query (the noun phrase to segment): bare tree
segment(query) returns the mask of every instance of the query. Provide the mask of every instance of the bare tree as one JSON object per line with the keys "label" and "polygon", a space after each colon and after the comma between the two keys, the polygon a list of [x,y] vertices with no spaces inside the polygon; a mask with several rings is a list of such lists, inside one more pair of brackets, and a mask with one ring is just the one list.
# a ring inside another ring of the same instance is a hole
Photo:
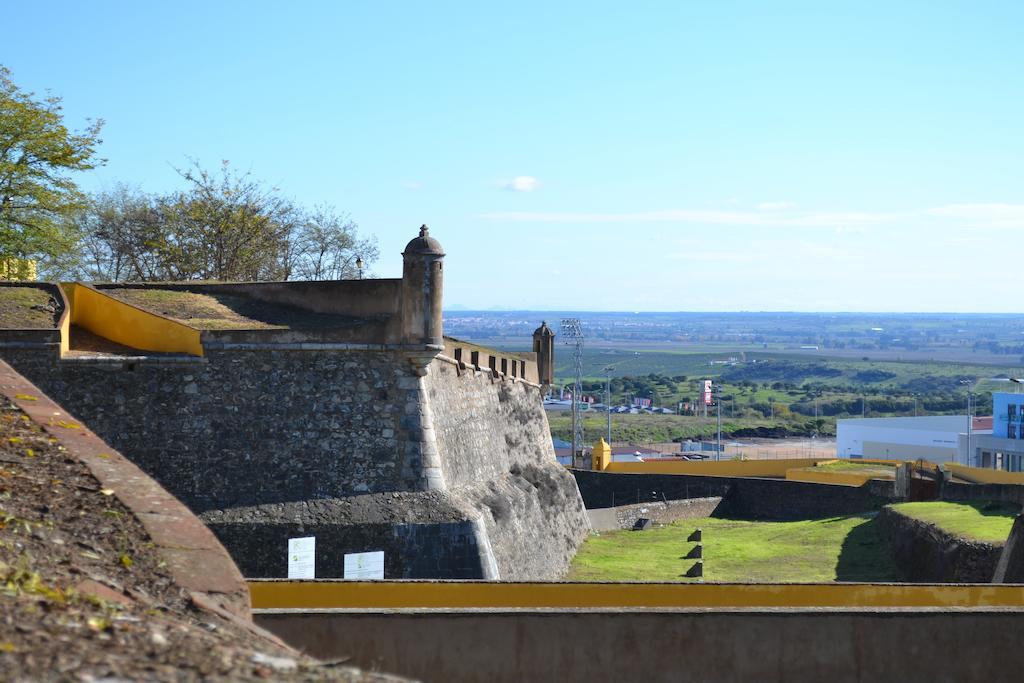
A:
{"label": "bare tree", "polygon": [[164,196],[152,196],[125,185],[94,196],[86,209],[76,218],[81,247],[77,260],[69,259],[62,271],[89,279],[115,281],[196,280],[235,280],[344,279],[358,276],[357,259],[368,265],[379,257],[375,239],[361,237],[354,221],[330,207],[320,206],[306,212],[272,188],[252,179],[248,173],[238,174],[224,161],[218,174],[205,171],[194,160],[189,168],[177,172],[188,182],[186,189]]}
{"label": "bare tree", "polygon": [[332,207],[317,206],[305,216],[298,233],[298,257],[296,261],[295,273],[298,278],[311,280],[340,279],[352,279],[361,275],[356,262],[369,263],[376,260],[379,254],[376,240],[360,238],[357,231],[357,226],[347,214],[339,214]]}

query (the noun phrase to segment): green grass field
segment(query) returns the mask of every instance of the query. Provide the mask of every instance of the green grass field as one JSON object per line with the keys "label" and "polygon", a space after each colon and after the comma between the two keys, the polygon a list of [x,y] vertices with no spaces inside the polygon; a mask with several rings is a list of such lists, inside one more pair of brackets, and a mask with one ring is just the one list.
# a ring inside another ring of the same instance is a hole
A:
{"label": "green grass field", "polygon": [[1014,518],[1020,511],[1019,507],[1006,504],[986,502],[968,503],[934,502],[916,502],[910,503],[894,504],[893,508],[904,514],[932,524],[954,535],[985,542],[1005,542],[1009,534]]}
{"label": "green grass field", "polygon": [[694,544],[686,540],[695,527],[702,527],[704,542],[704,580],[715,582],[771,582],[888,581],[897,579],[897,573],[886,553],[872,516],[850,516],[789,522],[767,522],[713,518],[683,521],[642,532],[624,531],[605,532],[590,537],[576,555],[568,579],[579,581],[631,581],[678,582],[695,581],[683,576],[695,560],[683,558]]}
{"label": "green grass field", "polygon": [[846,460],[836,460],[838,461],[818,463],[815,467],[805,469],[831,472],[870,475],[877,478],[894,479],[896,470],[896,463],[891,464],[883,463],[869,463]]}

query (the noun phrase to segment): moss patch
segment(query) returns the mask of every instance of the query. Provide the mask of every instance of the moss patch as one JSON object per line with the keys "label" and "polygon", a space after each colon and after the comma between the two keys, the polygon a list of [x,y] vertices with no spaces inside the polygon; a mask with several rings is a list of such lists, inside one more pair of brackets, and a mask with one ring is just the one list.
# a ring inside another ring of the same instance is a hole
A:
{"label": "moss patch", "polygon": [[704,540],[704,580],[719,582],[765,582],[882,581],[895,580],[898,573],[887,556],[873,516],[864,515],[788,522],[768,522],[714,518],[682,521],[643,532],[617,531],[591,536],[577,554],[570,571],[570,580],[589,581],[694,581],[683,576],[695,560],[684,558],[694,544],[686,540],[695,527],[702,527]]}
{"label": "moss patch", "polygon": [[1002,543],[1006,541],[1013,523],[1014,518],[1020,511],[1019,506],[995,502],[956,503],[950,502],[915,502],[891,505],[894,509],[903,514],[934,525],[951,534],[968,539],[990,543]]}

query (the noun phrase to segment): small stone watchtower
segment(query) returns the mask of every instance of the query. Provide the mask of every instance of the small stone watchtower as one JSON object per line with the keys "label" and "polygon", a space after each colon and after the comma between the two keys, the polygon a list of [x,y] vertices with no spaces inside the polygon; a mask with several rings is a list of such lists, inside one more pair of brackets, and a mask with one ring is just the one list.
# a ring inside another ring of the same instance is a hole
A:
{"label": "small stone watchtower", "polygon": [[403,261],[401,320],[402,342],[408,345],[424,345],[441,350],[444,344],[442,323],[443,267],[444,252],[440,243],[429,235],[428,227],[423,225],[417,238],[410,241],[403,252]]}
{"label": "small stone watchtower", "polygon": [[533,350],[537,355],[537,362],[539,382],[543,387],[553,384],[554,350],[554,342],[555,334],[547,325],[545,320],[533,333]]}

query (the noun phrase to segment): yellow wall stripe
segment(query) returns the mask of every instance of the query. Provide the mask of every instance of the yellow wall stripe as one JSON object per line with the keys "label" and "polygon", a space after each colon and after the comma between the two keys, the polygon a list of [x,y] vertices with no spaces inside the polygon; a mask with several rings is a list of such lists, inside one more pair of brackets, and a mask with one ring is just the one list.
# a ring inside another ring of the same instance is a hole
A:
{"label": "yellow wall stripe", "polygon": [[1024,607],[1024,585],[996,584],[962,585],[834,583],[826,584],[688,584],[528,583],[397,581],[374,582],[333,581],[249,580],[253,609],[402,608],[524,608],[705,607],[949,607]]}

